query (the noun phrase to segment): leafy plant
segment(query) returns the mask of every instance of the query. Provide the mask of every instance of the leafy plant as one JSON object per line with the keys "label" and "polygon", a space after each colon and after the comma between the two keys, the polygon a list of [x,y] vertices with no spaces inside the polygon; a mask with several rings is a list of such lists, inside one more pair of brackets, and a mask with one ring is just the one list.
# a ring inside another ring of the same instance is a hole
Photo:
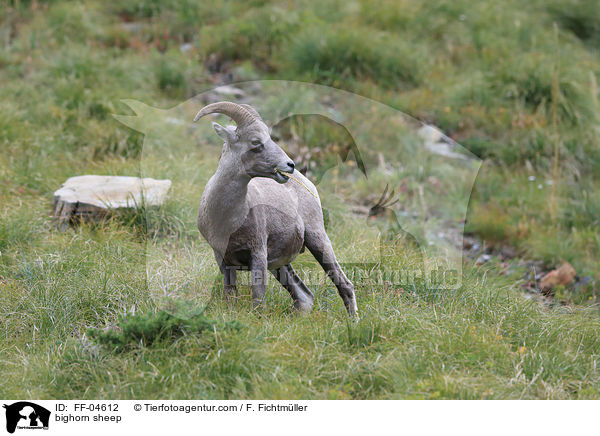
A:
{"label": "leafy plant", "polygon": [[115,327],[102,330],[95,328],[90,328],[87,332],[90,337],[99,344],[109,346],[120,352],[138,344],[145,346],[150,346],[155,343],[166,340],[171,340],[177,337],[192,334],[199,334],[206,331],[228,331],[241,329],[243,325],[236,321],[219,322],[206,317],[203,310],[193,314],[176,314],[163,310],[155,312],[122,316]]}

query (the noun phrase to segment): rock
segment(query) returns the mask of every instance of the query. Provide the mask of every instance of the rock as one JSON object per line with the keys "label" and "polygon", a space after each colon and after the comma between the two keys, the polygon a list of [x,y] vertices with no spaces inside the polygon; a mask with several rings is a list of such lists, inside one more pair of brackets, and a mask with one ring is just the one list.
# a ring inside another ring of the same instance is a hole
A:
{"label": "rock", "polygon": [[227,85],[223,85],[216,88],[212,91],[221,96],[226,97],[234,97],[238,99],[242,98],[246,96],[245,92],[239,88],[233,86]]}
{"label": "rock", "polygon": [[468,250],[469,250],[473,247],[474,243],[474,240],[465,236],[463,236],[463,249]]}
{"label": "rock", "polygon": [[239,103],[243,103],[247,102],[247,96],[246,92],[239,88],[233,86],[227,85],[222,85],[204,94],[202,100],[204,104],[208,104],[224,100],[234,100]]}
{"label": "rock", "polygon": [[421,137],[426,148],[431,152],[435,154],[450,158],[468,160],[468,156],[454,151],[454,141],[445,135],[438,129],[430,125],[424,125],[418,129],[417,134]]}
{"label": "rock", "polygon": [[163,204],[171,185],[171,180],[157,180],[150,178],[141,179],[136,177],[87,175],[69,178],[60,189],[54,193],[53,201],[54,217],[58,219],[59,226],[64,230],[69,223],[79,219],[99,220],[107,216],[111,210],[127,208],[134,209],[144,206],[159,206]]}
{"label": "rock", "polygon": [[566,286],[573,282],[576,272],[572,266],[567,262],[565,262],[557,269],[550,272],[543,277],[540,281],[540,288],[543,294],[550,294],[550,291],[560,285]]}
{"label": "rock", "polygon": [[579,292],[584,292],[589,289],[592,289],[594,286],[594,280],[592,276],[585,276],[580,278],[576,281],[574,285],[575,289]]}
{"label": "rock", "polygon": [[476,260],[475,265],[479,266],[484,264],[490,261],[492,257],[491,255],[487,254],[483,254]]}
{"label": "rock", "polygon": [[517,251],[514,247],[510,246],[503,246],[501,250],[501,254],[504,258],[509,259],[513,259],[518,256],[517,255]]}
{"label": "rock", "polygon": [[576,282],[576,286],[580,286],[579,287],[588,285],[590,283],[593,281],[593,277],[589,276],[584,276]]}
{"label": "rock", "polygon": [[180,50],[182,53],[186,53],[193,49],[193,44],[189,43],[185,43],[181,45],[180,46]]}

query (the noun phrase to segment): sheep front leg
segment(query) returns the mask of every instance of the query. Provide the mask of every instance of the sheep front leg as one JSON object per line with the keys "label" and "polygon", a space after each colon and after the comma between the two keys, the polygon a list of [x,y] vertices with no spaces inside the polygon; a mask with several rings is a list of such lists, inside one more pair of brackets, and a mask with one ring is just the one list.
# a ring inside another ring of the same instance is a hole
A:
{"label": "sheep front leg", "polygon": [[255,254],[253,253],[250,267],[251,271],[251,281],[253,305],[253,308],[264,307],[265,297],[267,283],[267,257],[266,253]]}
{"label": "sheep front leg", "polygon": [[314,299],[314,295],[297,274],[290,263],[276,270],[271,271],[285,289],[286,288],[290,294],[294,302],[295,309],[302,311],[309,312],[312,308]]}
{"label": "sheep front leg", "polygon": [[358,313],[353,284],[346,276],[338,263],[331,243],[327,235],[324,231],[316,232],[305,232],[305,245],[322,267],[327,275],[337,288],[349,315],[356,318],[358,317]]}
{"label": "sheep front leg", "polygon": [[237,282],[236,267],[226,265],[222,257],[215,252],[215,258],[218,264],[220,270],[223,275],[224,279],[224,291],[226,299],[230,299],[232,297],[237,297],[238,295],[236,284]]}
{"label": "sheep front leg", "polygon": [[229,266],[225,266],[223,274],[224,274],[224,289],[225,295],[227,299],[237,298],[238,294],[236,285],[237,281],[236,271],[235,267]]}

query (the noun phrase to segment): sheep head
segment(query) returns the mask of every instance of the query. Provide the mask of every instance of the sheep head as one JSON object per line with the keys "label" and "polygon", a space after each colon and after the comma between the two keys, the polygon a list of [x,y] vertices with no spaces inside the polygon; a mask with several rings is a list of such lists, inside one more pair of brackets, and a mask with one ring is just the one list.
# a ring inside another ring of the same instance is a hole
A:
{"label": "sheep head", "polygon": [[265,177],[273,179],[280,183],[286,183],[290,178],[280,172],[293,173],[295,165],[288,155],[271,138],[268,127],[254,108],[248,105],[229,102],[217,102],[206,106],[199,111],[195,117],[194,121],[208,114],[219,113],[228,115],[238,126],[223,126],[215,122],[212,123],[214,130],[224,141],[224,153],[228,153],[230,158],[235,158],[249,177]]}

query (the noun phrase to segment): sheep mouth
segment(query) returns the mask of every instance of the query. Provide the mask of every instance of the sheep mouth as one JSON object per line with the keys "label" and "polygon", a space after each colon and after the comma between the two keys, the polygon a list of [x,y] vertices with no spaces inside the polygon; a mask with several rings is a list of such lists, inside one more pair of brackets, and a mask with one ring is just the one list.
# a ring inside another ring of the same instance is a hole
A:
{"label": "sheep mouth", "polygon": [[[286,179],[282,182],[279,183],[284,183],[291,179],[303,187],[314,197],[318,200],[318,195],[315,194],[307,185],[297,178],[292,175],[292,173],[285,172],[277,169],[276,167],[274,170],[276,177],[283,176],[281,177]],[[279,181],[277,178],[275,179]]]}
{"label": "sheep mouth", "polygon": [[274,171],[275,176],[274,179],[280,183],[286,183],[290,178],[288,174],[290,174],[285,172],[284,172],[275,168]]}

